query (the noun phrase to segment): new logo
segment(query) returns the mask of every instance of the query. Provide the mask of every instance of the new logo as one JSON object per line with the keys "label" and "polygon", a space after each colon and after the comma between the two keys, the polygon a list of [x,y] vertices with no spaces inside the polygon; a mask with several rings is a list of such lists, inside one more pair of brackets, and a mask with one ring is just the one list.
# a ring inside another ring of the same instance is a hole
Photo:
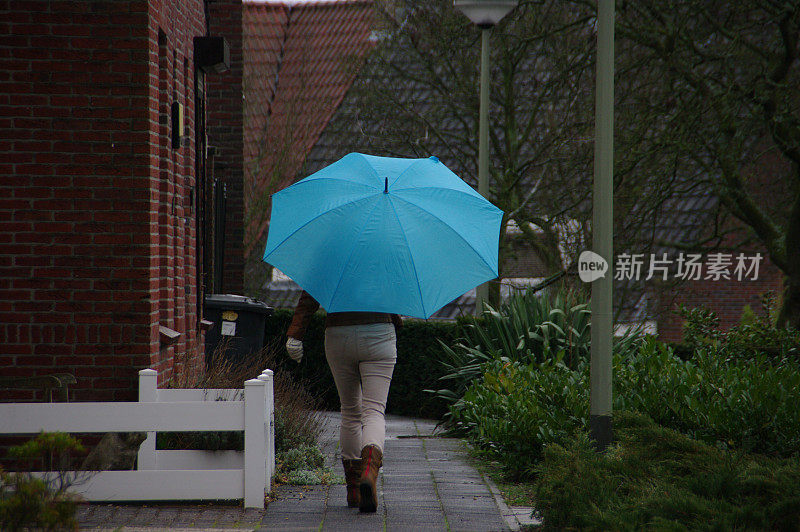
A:
{"label": "new logo", "polygon": [[604,277],[608,269],[608,265],[607,261],[597,254],[592,251],[582,251],[579,257],[578,264],[578,273],[581,281],[589,283],[594,281],[599,278]]}

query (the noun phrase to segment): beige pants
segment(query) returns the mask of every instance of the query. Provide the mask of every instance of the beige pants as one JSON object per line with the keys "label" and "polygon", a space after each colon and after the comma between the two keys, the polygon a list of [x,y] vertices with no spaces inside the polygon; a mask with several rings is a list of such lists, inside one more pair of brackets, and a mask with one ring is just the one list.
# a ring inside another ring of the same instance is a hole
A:
{"label": "beige pants", "polygon": [[341,417],[340,440],[342,459],[360,458],[362,447],[373,444],[383,450],[385,437],[385,420],[384,416],[387,398],[396,359],[396,335],[394,325],[389,322],[363,325],[328,327],[325,333],[325,345],[326,357],[334,378],[341,404]]}

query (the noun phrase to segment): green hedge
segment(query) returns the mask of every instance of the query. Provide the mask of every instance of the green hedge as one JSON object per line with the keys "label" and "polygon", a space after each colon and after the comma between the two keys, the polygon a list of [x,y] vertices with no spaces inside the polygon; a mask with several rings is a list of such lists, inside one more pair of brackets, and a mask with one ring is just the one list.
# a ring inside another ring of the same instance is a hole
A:
{"label": "green hedge", "polygon": [[[440,388],[438,380],[445,372],[445,368],[440,362],[442,351],[439,340],[451,346],[458,335],[459,325],[455,322],[447,322],[406,319],[398,334],[398,357],[387,404],[387,414],[438,419],[447,411],[447,404],[442,400],[422,390]],[[312,319],[304,338],[305,355],[301,364],[297,365],[286,357],[280,358],[279,369],[289,371],[306,386],[309,392],[321,399],[323,408],[334,410],[339,409],[339,402],[332,376],[326,361],[324,351],[324,312],[318,312]],[[285,334],[291,321],[292,310],[278,310],[266,321],[266,337],[281,349],[286,340]]]}
{"label": "green hedge", "polygon": [[[698,350],[690,360],[681,360],[668,346],[648,337],[636,353],[630,354],[614,353],[614,410],[638,411],[658,424],[718,448],[787,458],[800,456],[800,363],[790,357],[777,361],[763,354],[747,359],[724,359],[705,350]],[[484,364],[482,376],[474,380],[462,397],[451,405],[449,422],[452,433],[470,440],[503,465],[508,476],[514,480],[532,478],[535,473],[531,467],[538,463],[547,444],[566,445],[589,428],[590,362],[581,359],[577,369],[569,369],[561,354],[542,363],[496,360]]]}

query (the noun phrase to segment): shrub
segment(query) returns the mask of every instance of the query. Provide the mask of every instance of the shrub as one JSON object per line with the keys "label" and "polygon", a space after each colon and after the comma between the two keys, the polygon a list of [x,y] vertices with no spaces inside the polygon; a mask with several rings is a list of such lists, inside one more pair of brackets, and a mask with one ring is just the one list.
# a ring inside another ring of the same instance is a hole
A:
{"label": "shrub", "polygon": [[719,319],[713,311],[701,307],[689,309],[683,306],[678,311],[684,320],[684,342],[691,350],[706,349],[724,358],[748,358],[760,355],[767,355],[779,361],[788,357],[800,360],[800,331],[776,327],[773,320],[775,303],[773,294],[767,293],[762,298],[762,315],[756,315],[749,306],[744,310],[741,323],[724,332],[719,330]]}
{"label": "shrub", "polygon": [[[614,408],[639,411],[653,418],[657,423],[719,447],[785,456],[800,455],[800,364],[790,359],[778,364],[764,355],[748,360],[727,361],[701,350],[690,361],[682,360],[663,344],[650,337],[635,355],[616,353],[614,357]],[[552,360],[527,364],[503,359],[485,364],[483,377],[474,381],[461,398],[451,405],[448,425],[454,434],[467,438],[503,464],[508,475],[513,478],[530,477],[530,465],[539,459],[544,445],[551,443],[565,443],[588,429],[589,395],[589,363],[583,362],[573,371],[557,356]]]}
{"label": "shrub", "polygon": [[[452,347],[442,344],[447,374],[441,379],[448,387],[435,390],[436,395],[451,403],[462,397],[473,380],[481,376],[489,364],[502,360],[524,364],[539,363],[558,358],[560,364],[572,370],[578,369],[588,360],[590,352],[590,324],[591,312],[583,293],[563,290],[542,294],[530,290],[512,296],[496,310],[489,307],[480,318],[467,318],[462,329],[463,337]],[[615,339],[614,351],[624,356],[636,351],[643,337],[637,329],[633,328],[621,337]]]}
{"label": "shrub", "polygon": [[724,359],[709,348],[699,349],[690,360],[684,360],[674,355],[671,349],[650,338],[635,356],[615,359],[615,407],[636,410],[647,414],[658,423],[722,447],[735,447],[756,452],[788,456],[800,452],[800,371],[800,363],[792,359],[776,360],[765,354],[756,354],[746,359]]}
{"label": "shrub", "polygon": [[536,467],[535,495],[537,508],[544,520],[545,529],[634,530],[796,530],[800,517],[800,465],[797,460],[777,459],[720,450],[658,425],[644,415],[622,412],[613,415],[617,442],[604,453],[596,453],[584,433],[564,444],[551,444],[545,447],[542,460]]}
{"label": "shrub", "polygon": [[324,457],[318,448],[313,445],[303,445],[276,454],[276,466],[275,480],[280,483],[299,485],[330,484],[343,483],[343,478],[335,474],[328,468],[324,467]]}
{"label": "shrub", "polygon": [[588,372],[583,370],[583,362],[580,371],[573,371],[564,364],[559,355],[553,360],[524,364],[507,360],[489,362],[482,379],[477,380],[468,388],[463,397],[451,406],[449,421],[451,433],[468,438],[503,464],[506,474],[513,479],[524,478],[530,475],[530,466],[540,459],[543,445],[553,442],[565,443],[588,426],[589,397],[588,392]]}
{"label": "shrub", "polygon": [[[37,478],[27,473],[11,473],[0,470],[0,528],[13,531],[31,527],[38,529],[54,530],[77,529],[75,515],[78,499],[67,491],[72,484],[81,479],[77,473],[68,473],[72,453],[84,453],[85,449],[79,441],[67,434],[61,433],[40,433],[35,439],[9,449],[9,455],[18,459],[30,461],[42,458],[49,458],[55,471],[43,478]],[[85,473],[79,474],[83,476],[89,476]]]}
{"label": "shrub", "polygon": [[306,469],[315,469],[323,466],[324,462],[324,458],[320,451],[317,447],[310,445],[303,445],[283,452],[278,455],[281,468],[287,471]]}
{"label": "shrub", "polygon": [[[280,360],[287,358],[280,353],[283,347],[273,340],[260,351],[240,360],[232,361],[225,357],[225,345],[221,344],[209,357],[210,363],[200,380],[193,384],[196,388],[213,389],[225,388],[240,389],[245,381],[256,377],[265,369],[273,369],[273,388],[275,403],[275,439],[276,453],[301,445],[315,445],[322,429],[322,424],[316,413],[320,402],[300,383],[293,378],[290,372],[281,368]],[[242,451],[244,443],[244,431],[226,431],[212,432],[202,432],[158,433],[157,448],[220,450],[229,449]]]}

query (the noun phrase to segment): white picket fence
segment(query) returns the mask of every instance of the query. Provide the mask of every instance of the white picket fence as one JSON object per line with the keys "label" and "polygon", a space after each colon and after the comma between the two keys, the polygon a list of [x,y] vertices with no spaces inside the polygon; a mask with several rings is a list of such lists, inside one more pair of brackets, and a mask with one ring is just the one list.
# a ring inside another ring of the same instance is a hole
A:
{"label": "white picket fence", "polygon": [[[275,468],[274,429],[273,375],[271,370],[265,370],[258,378],[245,381],[243,389],[157,389],[157,372],[147,369],[139,372],[139,402],[75,403],[0,403],[0,434],[34,434],[41,431],[82,433],[127,432],[147,432],[148,436],[139,449],[136,471],[99,471],[73,487],[72,491],[91,501],[198,500],[227,499],[244,499],[244,507],[263,508],[265,495]],[[244,451],[155,450],[155,432],[206,431],[233,431],[244,430]]]}

